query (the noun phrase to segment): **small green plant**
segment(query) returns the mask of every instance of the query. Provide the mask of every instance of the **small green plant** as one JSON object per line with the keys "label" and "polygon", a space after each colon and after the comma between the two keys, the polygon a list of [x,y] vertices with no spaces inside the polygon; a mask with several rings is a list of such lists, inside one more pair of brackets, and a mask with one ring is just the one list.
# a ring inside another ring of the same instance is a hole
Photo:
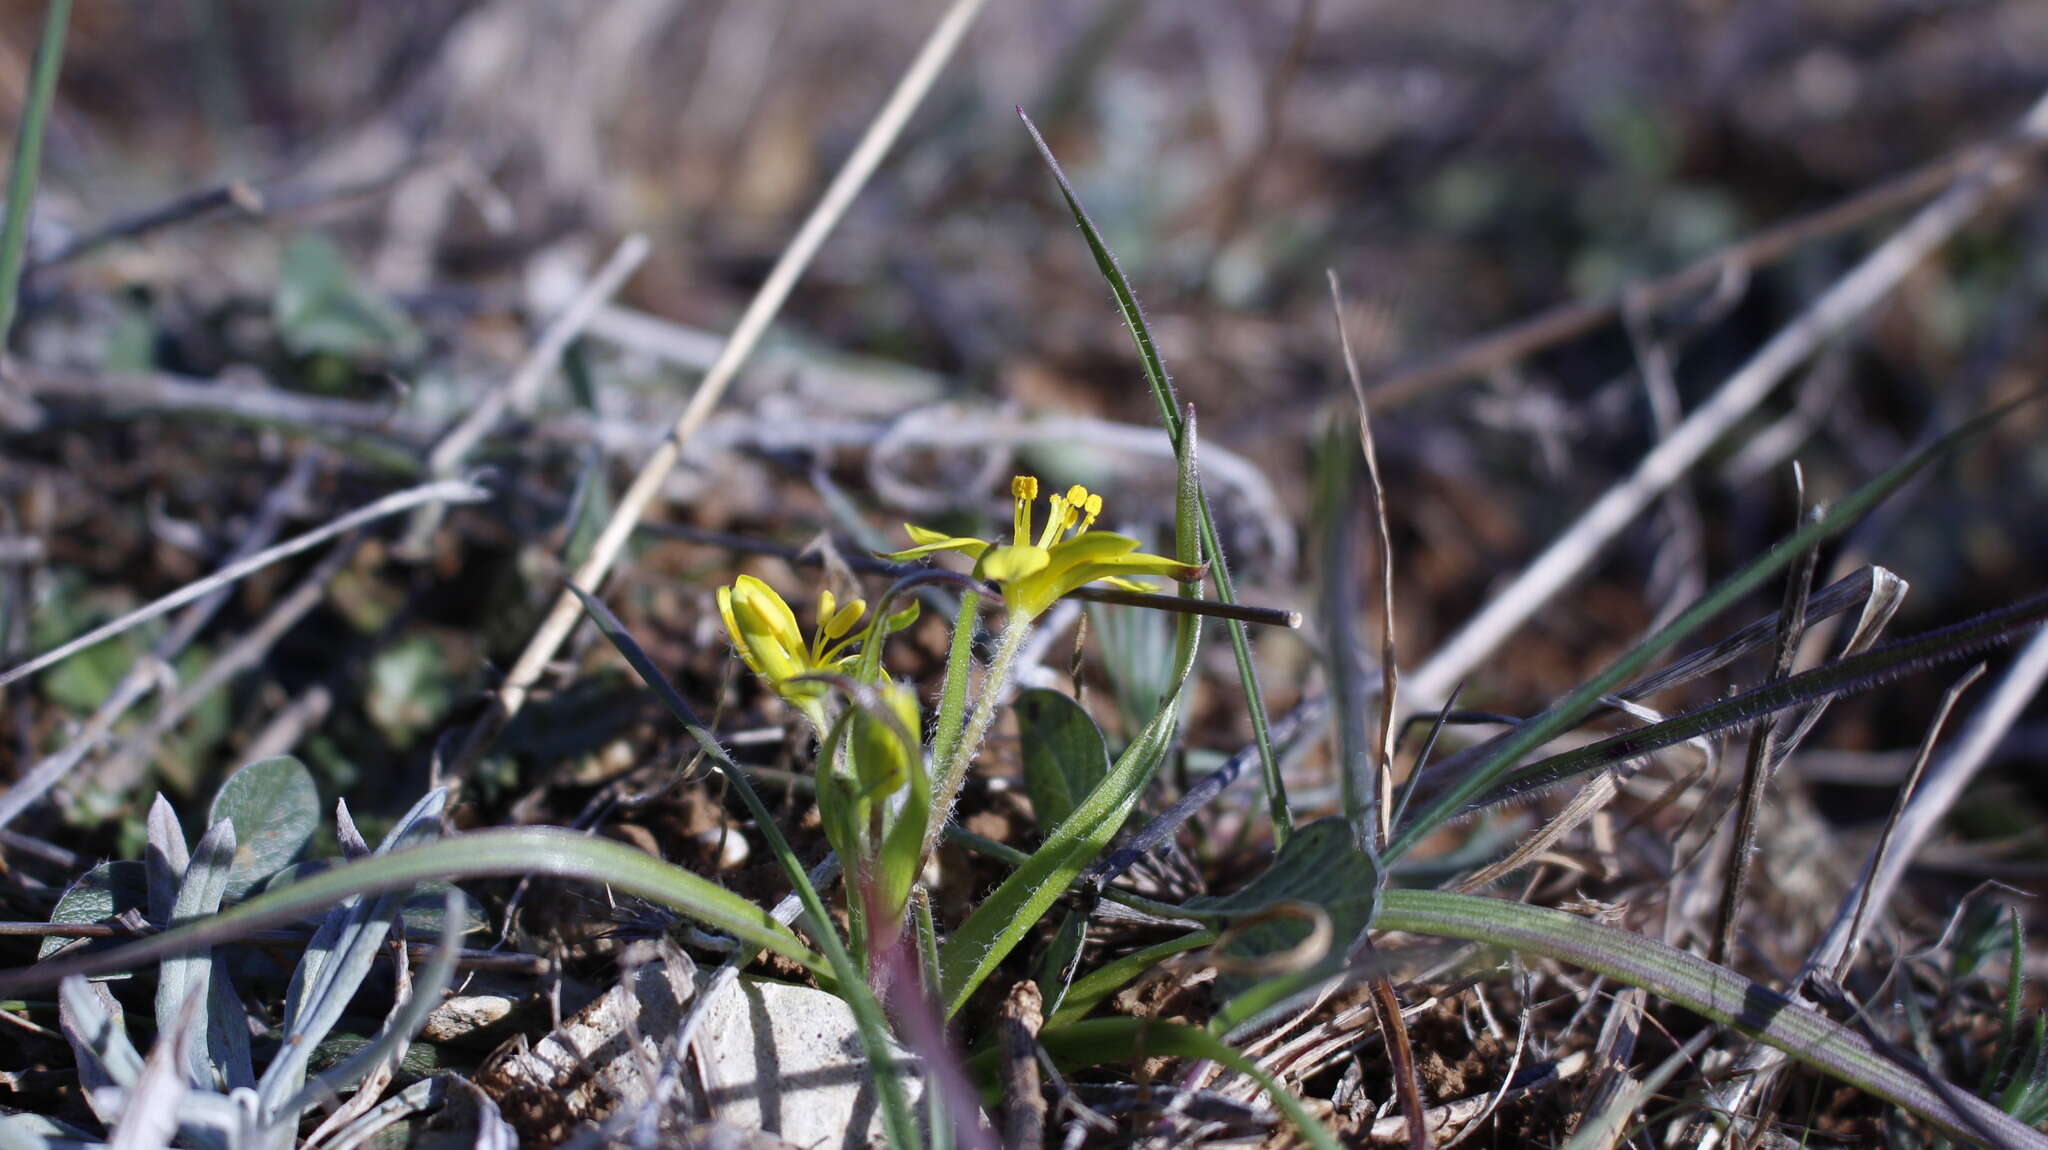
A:
{"label": "small green plant", "polygon": [[[209,1150],[283,1150],[297,1143],[302,1116],[368,1081],[376,1082],[330,1116],[321,1133],[346,1140],[376,1102],[410,1039],[449,983],[467,904],[459,891],[443,882],[439,906],[427,907],[399,892],[348,898],[322,915],[291,980],[275,1030],[275,1053],[259,1071],[252,1055],[251,1012],[237,986],[235,952],[204,947],[183,950],[160,963],[154,1000],[155,1040],[146,1057],[131,1041],[119,1002],[108,986],[72,974],[59,985],[59,1017],[93,1110],[120,1143],[149,1131]],[[191,846],[168,803],[159,795],[148,816],[146,860],[102,863],[64,894],[52,915],[53,924],[124,922],[162,931],[212,919],[262,885],[288,892],[319,821],[313,778],[295,758],[254,761],[231,775],[212,802],[207,831]],[[371,1040],[326,1069],[311,1071],[312,1058],[343,1017],[402,917],[438,930],[441,943],[424,970],[398,983],[410,987]],[[437,838],[446,791],[434,790],[403,815],[373,852],[357,831],[344,804],[338,805],[335,832],[348,859],[390,855]],[[25,1115],[0,1116],[0,1143],[50,1148],[73,1141]],[[44,958],[61,960],[90,945],[51,937]]]}

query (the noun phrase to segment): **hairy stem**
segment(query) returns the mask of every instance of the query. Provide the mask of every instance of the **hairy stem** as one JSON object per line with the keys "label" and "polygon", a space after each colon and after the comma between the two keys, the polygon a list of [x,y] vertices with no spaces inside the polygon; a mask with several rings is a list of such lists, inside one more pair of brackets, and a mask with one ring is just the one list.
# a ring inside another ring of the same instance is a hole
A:
{"label": "hairy stem", "polygon": [[992,659],[983,677],[981,689],[957,741],[951,744],[949,754],[935,765],[932,787],[932,801],[924,846],[927,857],[935,847],[949,819],[968,766],[992,723],[1018,653],[1030,629],[1032,618],[1014,612],[1007,617]]}

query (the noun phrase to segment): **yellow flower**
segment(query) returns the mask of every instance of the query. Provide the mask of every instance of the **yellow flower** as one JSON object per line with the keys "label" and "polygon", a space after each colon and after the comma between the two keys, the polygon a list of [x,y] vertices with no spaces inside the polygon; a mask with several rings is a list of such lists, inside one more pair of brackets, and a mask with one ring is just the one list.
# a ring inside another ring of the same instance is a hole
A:
{"label": "yellow flower", "polygon": [[731,588],[721,587],[717,593],[718,606],[730,638],[747,666],[785,698],[795,703],[821,700],[827,689],[826,683],[795,680],[813,673],[842,673],[850,670],[859,657],[849,650],[858,637],[853,630],[865,610],[864,600],[855,599],[840,606],[829,589],[819,593],[817,623],[812,641],[806,645],[792,609],[772,587],[756,577],[741,575]]}
{"label": "yellow flower", "polygon": [[1137,551],[1138,541],[1112,532],[1089,530],[1103,509],[1102,497],[1076,484],[1063,495],[1052,495],[1049,519],[1034,541],[1032,504],[1038,495],[1038,479],[1020,475],[1012,481],[1014,544],[996,544],[974,538],[954,537],[906,523],[905,527],[916,546],[886,556],[897,562],[945,551],[958,551],[976,560],[974,576],[999,582],[1010,612],[1033,618],[1059,598],[1089,583],[1102,582],[1128,590],[1149,591],[1155,588],[1127,577],[1137,575],[1163,575],[1186,583],[1201,578],[1205,568]]}

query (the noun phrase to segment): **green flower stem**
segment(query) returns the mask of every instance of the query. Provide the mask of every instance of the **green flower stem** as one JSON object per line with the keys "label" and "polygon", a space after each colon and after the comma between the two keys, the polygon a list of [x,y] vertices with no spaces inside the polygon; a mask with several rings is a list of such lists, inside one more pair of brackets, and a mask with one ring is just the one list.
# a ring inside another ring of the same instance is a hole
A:
{"label": "green flower stem", "polygon": [[962,595],[952,635],[936,724],[932,758],[935,764],[950,762],[960,735],[966,708],[966,696],[972,661],[973,639],[979,625],[980,593],[968,591]]}
{"label": "green flower stem", "polygon": [[950,754],[935,764],[932,786],[932,802],[924,844],[924,853],[927,857],[936,846],[949,819],[968,766],[993,722],[997,708],[1010,677],[1014,662],[1031,628],[1032,617],[1013,612],[1007,617],[992,659],[983,677],[981,689],[957,741],[950,745]]}

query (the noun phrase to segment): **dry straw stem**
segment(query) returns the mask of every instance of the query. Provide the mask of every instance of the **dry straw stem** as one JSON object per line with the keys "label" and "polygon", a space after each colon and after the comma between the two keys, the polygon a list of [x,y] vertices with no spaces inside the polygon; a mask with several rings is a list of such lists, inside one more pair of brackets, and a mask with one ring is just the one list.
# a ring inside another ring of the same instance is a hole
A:
{"label": "dry straw stem", "polygon": [[[804,270],[879,164],[960,43],[986,0],[954,0],[856,147],[781,256],[739,320],[719,356],[666,437],[644,463],[570,582],[594,590],[600,588],[629,537],[680,457],[683,446],[700,427],[763,336]],[[462,775],[510,718],[520,710],[529,691],[583,615],[577,596],[565,588],[494,696],[491,708],[477,721],[451,765]]]}
{"label": "dry straw stem", "polygon": [[[326,554],[292,590],[270,608],[256,626],[220,651],[202,672],[162,702],[140,732],[124,740],[121,746],[90,772],[95,785],[108,794],[126,794],[143,779],[155,757],[158,745],[201,703],[237,675],[260,664],[273,646],[327,597],[327,585],[353,555],[362,537],[351,535]],[[266,756],[247,753],[245,762]]]}
{"label": "dry straw stem", "polygon": [[[1996,192],[2020,179],[2025,170],[2005,152],[2003,160],[1965,168],[1965,176],[1923,209],[1768,342],[1708,400],[1645,456],[1632,475],[1606,492],[1575,523],[1410,678],[1411,703],[1430,708],[1541,607],[1583,573],[1603,547],[1819,347],[1843,333],[1977,213]],[[2032,146],[2048,140],[2048,94],[2033,104],[2017,129],[2020,142]]]}
{"label": "dry straw stem", "polygon": [[1375,777],[1371,791],[1372,841],[1376,849],[1384,850],[1390,835],[1392,777],[1399,680],[1394,610],[1393,553],[1384,487],[1377,458],[1366,393],[1343,319],[1344,313],[1340,283],[1334,270],[1327,271],[1344,364],[1355,402],[1360,444],[1365,463],[1377,532],[1381,625],[1381,689],[1375,747]]}

